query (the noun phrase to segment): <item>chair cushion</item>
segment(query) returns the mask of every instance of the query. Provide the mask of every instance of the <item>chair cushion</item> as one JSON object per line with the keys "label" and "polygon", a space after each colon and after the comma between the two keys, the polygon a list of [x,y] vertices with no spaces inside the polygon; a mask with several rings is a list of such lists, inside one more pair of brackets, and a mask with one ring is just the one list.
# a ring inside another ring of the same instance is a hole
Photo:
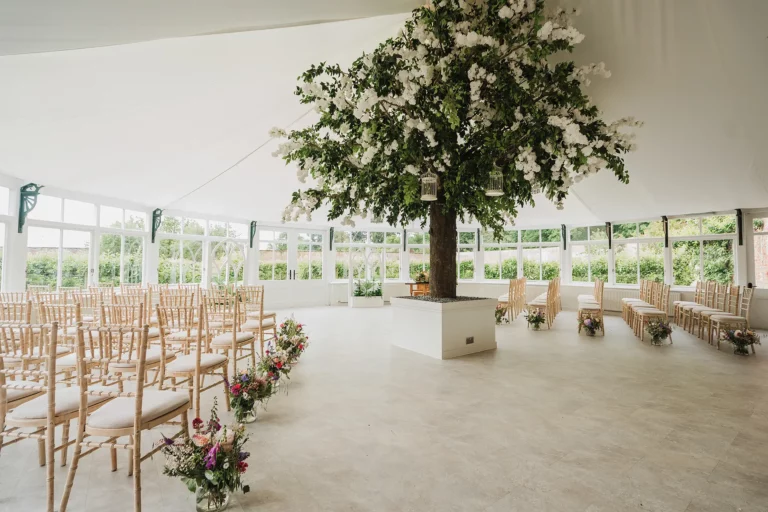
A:
{"label": "chair cushion", "polygon": [[[15,420],[43,420],[47,418],[48,402],[48,396],[45,394],[41,396],[23,404],[16,408],[11,412],[9,417]],[[55,415],[59,416],[75,412],[79,410],[80,390],[79,386],[69,388],[57,388],[55,396]],[[111,399],[106,396],[96,396],[88,395],[87,400],[88,405],[91,406]],[[107,389],[114,392],[116,388],[106,388],[94,385],[93,389]]]}
{"label": "chair cushion", "polygon": [[[197,339],[197,329],[191,329],[188,337],[187,331],[179,331],[168,334],[165,339],[169,341],[180,341],[193,340],[193,341]],[[206,336],[206,332],[204,329],[202,332],[202,336]]]}
{"label": "chair cushion", "polygon": [[642,299],[638,298],[623,298],[622,301],[623,303],[640,302],[646,302]]}
{"label": "chair cushion", "polygon": [[687,305],[694,304],[692,305],[699,304],[694,301],[687,301],[680,300],[676,301],[673,301],[673,305],[677,305],[678,306],[683,305]]}
{"label": "chair cushion", "polygon": [[586,301],[579,301],[578,306],[580,310],[600,310],[601,306],[596,302]]}
{"label": "chair cushion", "polygon": [[[211,340],[211,345],[218,347],[228,347],[232,346],[233,336],[232,332],[227,332],[219,335],[215,337]],[[239,344],[249,342],[255,338],[253,333],[247,332],[238,332],[236,335],[236,342]]]}
{"label": "chair cushion", "polygon": [[582,294],[577,296],[577,301],[590,301],[594,302],[596,301],[594,295]]}
{"label": "chair cushion", "polygon": [[241,329],[244,330],[256,329],[257,330],[260,328],[267,329],[271,328],[275,325],[275,321],[273,319],[263,320],[259,321],[258,319],[253,319],[247,321],[241,325]]}
{"label": "chair cushion", "polygon": [[[56,349],[57,359],[61,356],[71,353],[71,348],[66,346],[57,345]],[[16,357],[6,357],[3,359],[7,362],[18,362],[22,360]],[[40,353],[39,347],[35,347],[32,351],[32,356],[38,356]]]}
{"label": "chair cushion", "polygon": [[[161,362],[161,351],[160,347],[152,347],[147,349],[145,363],[150,364]],[[135,350],[130,357],[130,361],[113,362],[109,365],[114,368],[135,368],[138,364],[138,356]],[[166,351],[165,355],[166,357],[166,362],[175,359],[175,352],[170,351]],[[124,359],[128,359],[126,356]]]}
{"label": "chair cushion", "polygon": [[207,325],[211,328],[215,328],[230,327],[234,324],[232,319],[228,319],[223,322],[221,321],[209,321]]}
{"label": "chair cushion", "polygon": [[724,312],[720,310],[707,310],[701,312],[701,316],[705,318],[711,317],[714,316],[736,316],[733,314],[728,312]]}
{"label": "chair cushion", "polygon": [[691,307],[691,312],[696,313],[700,313],[708,311],[718,311],[722,312],[722,311],[712,307],[706,306],[697,306],[692,308]]}
{"label": "chair cushion", "polygon": [[[155,327],[150,327],[148,330],[148,339],[155,339],[160,337],[160,332],[159,328]],[[125,338],[131,339],[130,338],[132,333],[128,333],[123,336]],[[134,334],[136,340],[140,336],[137,332],[135,335]]]}
{"label": "chair cushion", "polygon": [[500,296],[499,295],[498,300],[500,302],[508,302],[509,300],[509,294],[504,294]]}
{"label": "chair cushion", "polygon": [[[196,355],[193,354],[186,355],[177,357],[173,362],[166,365],[166,370],[171,373],[176,372],[194,372],[196,365]],[[202,369],[215,366],[227,361],[227,356],[221,354],[205,353],[201,355],[201,360],[200,365]]]}
{"label": "chair cushion", "polygon": [[715,322],[726,323],[745,323],[746,319],[745,317],[729,315],[727,314],[723,314],[721,315],[717,315],[711,316],[711,321]]}
{"label": "chair cushion", "polygon": [[[57,369],[61,367],[77,367],[77,354],[73,352],[62,357],[56,360]],[[85,357],[89,357],[100,358],[100,349],[94,349],[92,353],[90,349],[86,348],[85,351]]]}
{"label": "chair cushion", "polygon": [[666,313],[665,312],[655,308],[648,308],[644,309],[638,309],[636,312],[637,315],[642,316],[657,316],[666,315]]}
{"label": "chair cushion", "polygon": [[[92,428],[111,429],[124,429],[133,427],[136,406],[135,397],[120,397],[114,399],[90,415],[87,420],[87,425]],[[144,390],[142,404],[142,420],[146,422],[158,418],[171,411],[190,403],[189,397],[187,393],[174,392],[170,391]]]}
{"label": "chair cushion", "polygon": [[[37,394],[42,393],[42,391],[31,389],[6,389],[6,393],[8,403]],[[8,381],[7,384],[22,386],[26,388],[34,386],[40,386],[40,383],[29,381]]]}
{"label": "chair cushion", "polygon": [[[249,311],[247,312],[246,313],[246,317],[249,318],[259,318],[259,312],[257,311]],[[272,311],[264,311],[263,314],[264,317],[272,316],[276,316],[276,313]]]}

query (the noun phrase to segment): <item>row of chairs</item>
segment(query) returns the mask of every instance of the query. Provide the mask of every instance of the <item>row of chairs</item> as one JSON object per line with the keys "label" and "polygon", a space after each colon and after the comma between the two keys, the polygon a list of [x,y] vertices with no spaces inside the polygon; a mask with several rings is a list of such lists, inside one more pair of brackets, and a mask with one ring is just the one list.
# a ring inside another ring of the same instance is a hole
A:
{"label": "row of chairs", "polygon": [[526,296],[526,278],[510,279],[508,292],[498,297],[498,301],[499,305],[507,309],[507,315],[510,320],[511,321],[515,320],[524,309]]}
{"label": "row of chairs", "polygon": [[[622,299],[622,318],[632,327],[635,334],[643,341],[647,324],[652,320],[656,319],[667,322],[669,305],[670,285],[648,280],[641,280],[640,287],[640,298],[626,298]],[[670,342],[672,341],[671,335],[669,336]]]}
{"label": "row of chairs", "polygon": [[605,335],[603,298],[604,286],[604,281],[597,279],[594,285],[593,295],[583,294],[577,296],[578,308],[577,314],[578,320],[578,332],[581,332],[583,321],[586,317],[591,317],[600,321],[600,329],[603,335]]}
{"label": "row of chairs", "polygon": [[527,304],[527,308],[529,312],[535,310],[541,311],[545,316],[547,327],[550,328],[556,316],[562,309],[562,302],[560,292],[560,279],[559,277],[549,281],[547,291],[539,295]]}
{"label": "row of chairs", "polygon": [[[675,323],[692,334],[696,333],[700,339],[707,339],[709,344],[716,344],[720,349],[720,333],[725,330],[742,329],[749,328],[749,316],[754,289],[741,287],[730,283],[718,283],[713,281],[697,282],[694,301],[674,301],[674,319]],[[756,349],[752,346],[753,354]]]}

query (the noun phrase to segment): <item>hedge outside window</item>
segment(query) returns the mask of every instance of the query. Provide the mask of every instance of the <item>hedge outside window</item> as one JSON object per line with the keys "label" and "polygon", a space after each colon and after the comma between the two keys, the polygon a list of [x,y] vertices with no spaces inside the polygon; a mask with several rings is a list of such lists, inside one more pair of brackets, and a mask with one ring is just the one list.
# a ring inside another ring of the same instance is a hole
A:
{"label": "hedge outside window", "polygon": [[717,215],[706,217],[693,217],[670,219],[669,224],[670,240],[672,248],[673,270],[673,284],[681,286],[694,286],[697,280],[711,280],[721,283],[732,283],[734,278],[734,261],[733,248],[736,230],[736,219],[734,215]]}
{"label": "hedge outside window", "polygon": [[30,226],[28,230],[28,243],[26,272],[27,276],[27,285],[48,285],[51,289],[55,289],[59,286],[68,287],[86,287],[88,283],[91,235],[88,231],[68,230]]}
{"label": "hedge outside window", "polygon": [[[335,267],[334,279],[348,279],[351,264],[353,269],[353,279],[364,279],[369,278],[381,280],[383,271],[385,280],[396,280],[400,278],[400,257],[402,244],[401,233],[396,231],[334,231]],[[366,261],[371,264],[370,275],[366,277]],[[373,261],[382,261],[383,258],[383,269],[378,265],[373,265]]]}
{"label": "hedge outside window", "polygon": [[322,234],[306,233],[298,233],[297,260],[297,279],[302,280],[311,280],[322,279],[323,275],[323,264],[322,257],[323,253],[322,244],[323,238]]}
{"label": "hedge outside window", "polygon": [[268,281],[275,280],[286,280],[288,267],[287,263],[288,243],[288,232],[269,230],[263,230],[259,229],[259,279]]}
{"label": "hedge outside window", "polygon": [[476,230],[470,231],[458,231],[457,271],[459,280],[470,280],[474,279],[475,264],[474,263],[474,253],[477,242],[476,238],[477,234]]}
{"label": "hedge outside window", "polygon": [[122,283],[142,283],[143,252],[144,238],[136,236],[128,236],[117,234],[102,234],[100,238],[99,253],[99,272],[98,281],[100,285],[118,286]]}
{"label": "hedge outside window", "polygon": [[[614,272],[616,284],[639,284],[640,280],[664,281],[663,228],[661,221],[650,221],[651,222],[614,224],[612,228],[614,243]],[[658,239],[651,242],[650,238]]]}
{"label": "hedge outside window", "polygon": [[238,284],[242,284],[244,279],[244,272],[246,257],[246,244],[229,240],[217,242],[211,242],[212,265],[211,282],[219,285]]}
{"label": "hedge outside window", "polygon": [[536,281],[541,280],[548,281],[560,276],[560,255],[561,231],[557,229],[544,229],[542,230],[522,230],[520,238],[522,249],[523,277],[529,280]]}
{"label": "hedge outside window", "polygon": [[606,226],[575,227],[570,229],[571,271],[571,278],[573,282],[593,282],[597,280],[608,281],[608,247],[607,240],[608,236]]}
{"label": "hedge outside window", "polygon": [[427,233],[409,231],[407,234],[407,240],[409,267],[409,275],[410,279],[415,280],[416,276],[421,272],[429,272],[430,266],[430,258],[429,251],[430,235]]}
{"label": "hedge outside window", "polygon": [[508,280],[517,278],[518,270],[517,266],[518,250],[518,231],[514,230],[505,230],[500,240],[494,240],[492,232],[482,232],[484,271],[484,279],[493,280]]}
{"label": "hedge outside window", "polygon": [[762,217],[753,219],[753,242],[755,281],[755,285],[760,288],[768,288],[768,217]]}

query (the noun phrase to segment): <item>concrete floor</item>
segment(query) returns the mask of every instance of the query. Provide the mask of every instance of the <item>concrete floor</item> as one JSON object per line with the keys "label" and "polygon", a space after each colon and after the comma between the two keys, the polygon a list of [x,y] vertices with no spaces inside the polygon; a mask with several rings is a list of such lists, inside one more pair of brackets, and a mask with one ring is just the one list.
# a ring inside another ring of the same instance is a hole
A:
{"label": "concrete floor", "polygon": [[[674,331],[674,346],[654,347],[640,343],[618,317],[608,317],[606,338],[577,336],[574,313],[560,313],[552,331],[528,332],[522,319],[497,329],[499,350],[448,361],[438,361],[388,345],[390,310],[333,308],[296,309],[295,317],[306,324],[313,344],[293,372],[287,394],[275,396],[257,422],[249,426],[252,457],[246,478],[252,493],[236,496],[230,510],[318,512],[364,511],[609,512],[749,512],[768,511],[768,345],[758,348],[757,357],[736,357],[727,347],[720,352],[683,332]],[[75,483],[70,511],[132,511],[132,482],[126,475],[127,454],[120,454],[120,471],[109,472],[108,452],[102,450],[84,460]],[[27,441],[4,449],[0,458],[0,511],[44,510],[46,472],[37,466],[36,443]],[[162,475],[162,456],[143,464],[144,510],[170,512],[195,510],[192,497],[181,483]],[[57,503],[67,469],[56,468]]]}

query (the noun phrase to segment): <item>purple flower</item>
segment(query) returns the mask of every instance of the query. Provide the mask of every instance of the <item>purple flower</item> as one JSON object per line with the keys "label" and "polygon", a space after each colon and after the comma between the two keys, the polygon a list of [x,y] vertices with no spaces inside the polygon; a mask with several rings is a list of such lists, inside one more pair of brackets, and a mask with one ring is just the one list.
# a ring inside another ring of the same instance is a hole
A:
{"label": "purple flower", "polygon": [[238,461],[243,461],[247,459],[250,455],[250,453],[241,451],[238,455]]}
{"label": "purple flower", "polygon": [[241,376],[241,381],[244,382],[248,381],[249,376],[245,374]]}
{"label": "purple flower", "polygon": [[591,319],[588,318],[584,320],[584,325],[589,326],[591,326]]}
{"label": "purple flower", "polygon": [[167,446],[169,446],[174,444],[174,440],[170,438],[163,436],[163,443]]}
{"label": "purple flower", "polygon": [[215,468],[217,455],[220,448],[220,443],[216,442],[212,447],[207,454],[204,459],[205,464],[207,469],[211,469]]}

